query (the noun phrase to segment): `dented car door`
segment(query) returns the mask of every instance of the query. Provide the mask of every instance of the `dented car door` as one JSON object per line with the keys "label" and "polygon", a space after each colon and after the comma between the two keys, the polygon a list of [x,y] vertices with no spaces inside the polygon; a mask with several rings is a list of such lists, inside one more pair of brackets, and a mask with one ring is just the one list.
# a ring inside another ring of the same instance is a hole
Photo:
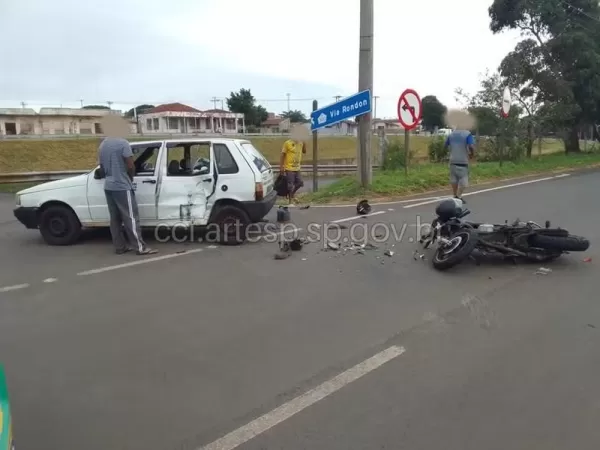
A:
{"label": "dented car door", "polygon": [[166,172],[160,183],[160,190],[158,206],[158,219],[162,222],[180,222],[187,225],[205,225],[207,221],[208,200],[214,193],[215,182],[214,155],[211,141],[190,140],[188,141],[167,142],[166,149]]}

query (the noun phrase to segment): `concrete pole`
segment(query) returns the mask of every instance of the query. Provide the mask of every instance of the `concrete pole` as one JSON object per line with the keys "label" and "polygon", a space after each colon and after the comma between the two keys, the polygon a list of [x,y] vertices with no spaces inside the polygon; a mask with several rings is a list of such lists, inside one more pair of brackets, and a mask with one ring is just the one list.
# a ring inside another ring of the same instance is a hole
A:
{"label": "concrete pole", "polygon": [[[373,91],[373,41],[374,19],[374,0],[360,0],[360,33],[359,56],[359,91],[370,90],[372,97]],[[358,117],[358,157],[359,179],[362,186],[367,187],[371,184],[372,178],[371,151],[372,119],[372,114],[368,113]]]}

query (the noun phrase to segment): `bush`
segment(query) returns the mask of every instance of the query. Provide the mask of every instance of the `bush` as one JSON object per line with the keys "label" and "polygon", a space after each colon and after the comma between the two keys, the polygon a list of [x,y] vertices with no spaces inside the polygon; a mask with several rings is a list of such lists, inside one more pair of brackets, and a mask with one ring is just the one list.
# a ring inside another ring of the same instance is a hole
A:
{"label": "bush", "polygon": [[496,162],[501,160],[506,161],[519,161],[526,153],[526,141],[517,137],[511,137],[505,138],[504,144],[504,148],[501,155],[501,150],[498,136],[482,138],[479,142],[477,160],[484,162]]}
{"label": "bush", "polygon": [[445,147],[445,138],[438,136],[432,139],[428,145],[429,161],[437,163],[444,162],[448,160],[448,152]]}
{"label": "bush", "polygon": [[[388,144],[386,153],[386,157],[383,162],[382,169],[385,170],[396,170],[403,169],[405,166],[406,160],[405,156],[406,154],[404,146],[401,142],[397,141],[393,141]],[[414,152],[410,150],[409,155],[409,165],[414,158]]]}

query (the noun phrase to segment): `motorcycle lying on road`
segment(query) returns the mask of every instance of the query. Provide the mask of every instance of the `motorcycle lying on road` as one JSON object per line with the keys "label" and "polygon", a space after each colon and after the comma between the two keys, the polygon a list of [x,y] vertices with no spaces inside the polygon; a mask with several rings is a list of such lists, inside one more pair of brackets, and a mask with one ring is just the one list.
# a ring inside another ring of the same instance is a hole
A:
{"label": "motorcycle lying on road", "polygon": [[429,248],[432,244],[437,243],[437,247],[431,263],[436,270],[445,270],[457,265],[471,256],[476,249],[482,254],[499,254],[514,260],[519,257],[530,261],[547,262],[555,259],[566,253],[586,251],[590,244],[586,238],[569,234],[567,230],[559,228],[550,228],[550,222],[546,221],[545,228],[532,221],[524,222],[517,220],[512,224],[505,223],[504,225],[471,222],[463,220],[470,212],[459,199],[448,199],[439,203],[435,211],[435,216],[429,232],[421,236],[420,241],[424,248]]}

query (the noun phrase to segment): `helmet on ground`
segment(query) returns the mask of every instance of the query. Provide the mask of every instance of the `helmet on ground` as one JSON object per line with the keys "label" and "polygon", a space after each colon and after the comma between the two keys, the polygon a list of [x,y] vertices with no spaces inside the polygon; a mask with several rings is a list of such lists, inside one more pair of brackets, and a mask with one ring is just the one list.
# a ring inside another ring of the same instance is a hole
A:
{"label": "helmet on ground", "polygon": [[371,211],[371,204],[370,206],[367,200],[361,200],[357,205],[356,211],[357,210],[357,215],[366,215],[370,213]]}
{"label": "helmet on ground", "polygon": [[463,209],[463,203],[458,199],[448,199],[439,203],[435,210],[435,214],[442,220],[448,220],[455,217],[458,217],[461,213]]}

